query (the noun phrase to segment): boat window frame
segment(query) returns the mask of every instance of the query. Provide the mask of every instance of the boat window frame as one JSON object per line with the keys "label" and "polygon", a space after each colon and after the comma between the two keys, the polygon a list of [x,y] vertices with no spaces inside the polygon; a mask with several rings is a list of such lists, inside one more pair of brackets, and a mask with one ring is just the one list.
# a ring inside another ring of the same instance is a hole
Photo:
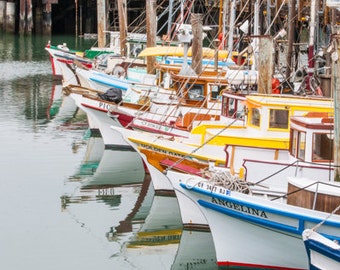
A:
{"label": "boat window frame", "polygon": [[[208,83],[208,87],[209,91],[210,101],[221,101],[222,97],[221,93],[226,89],[227,89],[228,84],[222,84]],[[214,89],[216,86],[218,90],[217,91],[213,91],[213,87]]]}
{"label": "boat window frame", "polygon": [[[187,83],[186,86],[187,91],[186,95],[188,100],[193,101],[204,101],[206,97],[205,98],[204,87],[205,87],[204,84],[194,83]],[[193,93],[197,90],[199,90],[198,97],[196,98],[194,98],[194,95],[197,95],[197,93]],[[192,97],[189,95],[193,95]]]}
{"label": "boat window frame", "polygon": [[250,108],[248,112],[250,116],[249,118],[250,124],[251,125],[259,128],[261,125],[261,112],[258,107],[253,107],[251,108]]}
{"label": "boat window frame", "polygon": [[[297,156],[297,158],[301,160],[305,160],[306,150],[306,143],[307,135],[305,131],[301,131],[297,134],[299,134],[298,139]],[[302,142],[302,136],[300,135],[304,135],[303,138],[304,139]]]}
{"label": "boat window frame", "polygon": [[237,98],[229,96],[226,96],[222,95],[222,99],[221,114],[222,115],[229,118],[234,119],[244,119],[244,117],[246,106],[243,104],[244,100]]}
{"label": "boat window frame", "polygon": [[[333,162],[334,158],[334,134],[330,133],[318,132],[314,132],[312,136],[312,162],[325,162],[330,163],[328,162]],[[330,158],[325,157],[323,153],[321,152],[325,152],[326,149],[329,149],[325,144],[326,142],[331,149],[329,154]],[[317,142],[316,137],[316,136],[320,136]],[[327,139],[328,137],[329,143],[324,140]]]}
{"label": "boat window frame", "polygon": [[[306,131],[300,130],[293,128],[291,128],[290,133],[290,138],[289,149],[291,156],[295,157],[297,159],[301,160],[305,160],[306,156],[306,143],[307,135]],[[302,134],[305,136],[303,136],[304,140],[303,142],[302,140]]]}
{"label": "boat window frame", "polygon": [[[288,130],[289,126],[289,111],[288,109],[278,108],[269,108],[269,121],[268,126],[269,124],[269,129],[273,129]],[[278,120],[282,120],[282,116],[285,118],[283,122]],[[287,115],[282,115],[283,112],[284,113]],[[281,113],[281,117],[280,115]]]}
{"label": "boat window frame", "polygon": [[296,157],[297,149],[298,134],[298,130],[297,130],[293,128],[292,128],[290,132],[290,145],[289,149],[290,153],[293,157]]}

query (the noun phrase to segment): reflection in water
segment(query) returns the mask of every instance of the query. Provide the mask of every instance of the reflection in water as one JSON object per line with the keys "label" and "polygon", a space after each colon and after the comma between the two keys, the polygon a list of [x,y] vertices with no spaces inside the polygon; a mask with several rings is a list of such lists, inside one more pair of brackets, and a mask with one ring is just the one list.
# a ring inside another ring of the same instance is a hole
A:
{"label": "reflection in water", "polygon": [[96,171],[93,176],[88,178],[88,180],[84,181],[82,187],[84,189],[99,186],[114,186],[134,184],[142,183],[144,179],[145,173],[144,167],[139,156],[137,152],[128,150],[115,150],[105,149],[102,156]]}
{"label": "reflection in water", "polygon": [[148,269],[151,261],[154,268],[156,269],[163,269],[165,264],[170,268],[175,258],[182,232],[182,225],[180,217],[179,209],[176,197],[155,195],[148,215],[144,223],[128,242],[125,244],[123,252],[126,262],[132,265],[137,265],[141,269]]}
{"label": "reflection in water", "polygon": [[215,250],[212,237],[211,232],[203,231],[197,231],[183,230],[181,237],[180,244],[174,261],[171,268],[173,270],[185,270],[189,269],[202,270],[210,269],[211,270],[218,269],[217,265],[216,260]]}
{"label": "reflection in water", "polygon": [[78,108],[72,98],[63,94],[63,87],[61,83],[53,83],[52,88],[49,106],[47,112],[47,118],[49,119],[53,119],[54,122],[61,123],[65,123],[71,120],[78,112]]}
{"label": "reflection in water", "polygon": [[[93,175],[96,171],[102,158],[104,150],[104,146],[103,139],[100,137],[94,137],[92,136],[88,138],[87,137],[86,138],[87,132],[84,137],[85,137],[84,142],[88,143],[87,144],[87,146],[86,151],[83,159],[79,167],[79,169],[73,176],[69,177],[69,180],[73,179],[74,180],[80,180]],[[75,142],[73,145],[73,148],[76,152],[76,150],[83,142]]]}

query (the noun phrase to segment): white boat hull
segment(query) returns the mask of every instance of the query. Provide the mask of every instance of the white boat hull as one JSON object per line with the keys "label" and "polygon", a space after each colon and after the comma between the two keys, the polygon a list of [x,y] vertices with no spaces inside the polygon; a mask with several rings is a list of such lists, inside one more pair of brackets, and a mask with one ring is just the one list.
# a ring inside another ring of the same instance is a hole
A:
{"label": "white boat hull", "polygon": [[[312,227],[325,219],[329,214],[288,205],[228,190],[222,187],[216,186],[199,178],[192,177],[186,182],[185,177],[179,174],[177,178],[171,178],[174,188],[178,190],[196,202],[207,219],[213,237],[217,260],[219,266],[234,267],[242,267],[254,269],[267,268],[276,269],[308,269],[308,258],[301,238],[301,234],[305,227]],[[340,216],[334,216],[322,226],[322,232],[340,240]]]}

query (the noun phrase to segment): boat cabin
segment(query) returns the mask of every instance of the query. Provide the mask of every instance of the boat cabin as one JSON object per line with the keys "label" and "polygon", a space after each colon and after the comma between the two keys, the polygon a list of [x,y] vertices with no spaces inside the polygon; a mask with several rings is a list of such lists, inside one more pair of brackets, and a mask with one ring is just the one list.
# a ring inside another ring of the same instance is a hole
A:
{"label": "boat cabin", "polygon": [[246,109],[245,113],[247,126],[267,132],[268,131],[284,131],[289,132],[290,126],[290,117],[295,116],[304,115],[308,112],[312,111],[316,113],[321,112],[329,112],[333,111],[331,99],[314,97],[305,97],[289,95],[277,95],[255,94],[251,94],[246,97]]}
{"label": "boat cabin", "polygon": [[161,64],[156,64],[158,75],[158,82],[162,87],[176,90],[178,96],[181,97],[184,104],[207,107],[209,103],[219,103],[220,105],[222,92],[228,88],[229,84],[225,77],[225,71],[221,69],[216,70],[208,68],[203,71],[201,75],[197,76],[180,75],[182,65],[177,65]]}
{"label": "boat cabin", "polygon": [[334,151],[333,147],[334,127],[334,118],[327,113],[309,113],[305,116],[301,117],[292,117],[291,120],[290,141],[289,148],[290,155],[298,160],[310,162],[325,163],[329,163],[333,162],[333,155]]}

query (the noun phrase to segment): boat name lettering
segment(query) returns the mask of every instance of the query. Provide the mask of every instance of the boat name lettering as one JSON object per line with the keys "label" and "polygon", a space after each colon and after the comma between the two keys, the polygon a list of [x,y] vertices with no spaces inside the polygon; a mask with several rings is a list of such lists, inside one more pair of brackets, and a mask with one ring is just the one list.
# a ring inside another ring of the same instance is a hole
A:
{"label": "boat name lettering", "polygon": [[204,183],[204,182],[200,182],[197,184],[199,188],[203,188],[212,192],[217,192],[224,195],[231,195],[231,191],[225,188],[218,186],[207,184]]}
{"label": "boat name lettering", "polygon": [[142,147],[146,149],[149,149],[156,152],[162,153],[168,155],[179,157],[183,157],[184,155],[179,154],[175,152],[171,152],[164,149],[162,149],[152,146],[144,144],[141,144],[141,148]]}
{"label": "boat name lettering", "polygon": [[99,106],[97,107],[102,108],[108,110],[109,110],[111,105],[103,102],[99,102]]}
{"label": "boat name lettering", "polygon": [[115,193],[114,194],[114,190],[113,188],[109,188],[107,189],[98,189],[98,196],[109,195],[114,195]]}
{"label": "boat name lettering", "polygon": [[154,123],[146,121],[141,121],[141,125],[144,126],[145,126],[155,129],[159,130],[163,130],[168,131],[168,127],[164,126]]}
{"label": "boat name lettering", "polygon": [[266,214],[263,210],[261,210],[246,206],[238,204],[233,202],[229,202],[221,199],[213,198],[212,199],[212,203],[219,205],[225,206],[225,207],[236,210],[236,211],[241,212],[255,216],[261,217],[264,218],[268,218]]}
{"label": "boat name lettering", "polygon": [[191,262],[187,262],[186,265],[187,265],[187,269],[189,269],[188,267],[192,268],[193,267],[200,265],[207,265],[207,259],[192,259],[192,261]]}
{"label": "boat name lettering", "polygon": [[141,240],[145,242],[158,242],[175,241],[179,241],[181,237],[181,235],[161,235],[163,236],[159,235],[160,236],[156,235],[157,236],[143,237]]}

